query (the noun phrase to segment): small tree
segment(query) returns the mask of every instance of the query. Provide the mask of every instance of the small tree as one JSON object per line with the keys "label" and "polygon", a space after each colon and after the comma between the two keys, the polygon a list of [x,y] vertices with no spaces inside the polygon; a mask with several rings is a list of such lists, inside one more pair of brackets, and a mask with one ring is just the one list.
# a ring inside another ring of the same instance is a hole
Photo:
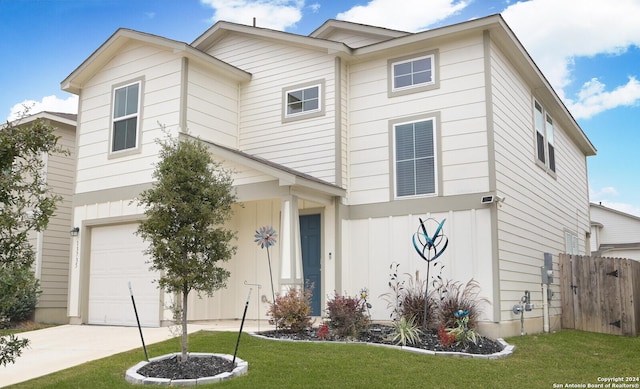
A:
{"label": "small tree", "polygon": [[151,189],[142,192],[137,202],[146,207],[145,214],[147,218],[140,223],[137,233],[150,243],[146,253],[152,257],[150,269],[159,271],[158,285],[167,292],[181,295],[182,363],[188,359],[187,330],[188,295],[193,290],[211,295],[216,290],[224,287],[231,273],[217,264],[221,261],[228,261],[237,249],[229,244],[236,234],[222,226],[232,215],[232,205],[236,200],[230,172],[222,168],[220,164],[213,161],[204,144],[195,140],[179,140],[170,138],[161,142],[160,161],[156,166],[153,176],[156,180]]}
{"label": "small tree", "polygon": [[[44,155],[58,153],[63,154],[67,153],[58,146],[59,137],[54,134],[54,129],[43,121],[39,120],[27,126],[16,123],[8,123],[0,129],[0,322],[24,320],[32,314],[40,292],[38,282],[33,273],[32,265],[35,259],[35,252],[29,241],[30,232],[44,230],[55,211],[57,203],[62,197],[52,193],[46,182]],[[29,340],[19,340],[13,337],[0,343],[0,366],[13,361],[27,344]]]}

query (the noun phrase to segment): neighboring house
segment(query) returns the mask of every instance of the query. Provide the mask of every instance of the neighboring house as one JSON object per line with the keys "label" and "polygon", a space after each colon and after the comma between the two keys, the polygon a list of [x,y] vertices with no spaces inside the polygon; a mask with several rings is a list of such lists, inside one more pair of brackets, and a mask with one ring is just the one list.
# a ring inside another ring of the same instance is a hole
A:
{"label": "neighboring house", "polygon": [[607,257],[628,258],[640,261],[640,217],[632,215],[606,207],[600,204],[590,203],[591,219],[591,254],[595,256]]}
{"label": "neighboring house", "polygon": [[[255,229],[273,224],[280,236],[271,252],[275,282],[280,290],[308,279],[314,281],[313,310],[319,316],[333,291],[354,295],[368,287],[373,320],[389,319],[386,302],[377,296],[388,292],[389,266],[395,261],[406,274],[427,270],[410,243],[420,218],[443,220],[449,247],[439,261],[445,265],[442,276],[460,282],[477,279],[489,304],[483,307],[482,332],[494,336],[518,335],[521,319],[511,311],[528,289],[536,308],[525,314],[527,332],[543,331],[541,272],[545,253],[551,253],[557,270],[558,253],[566,251],[565,242],[573,240],[579,253],[588,253],[589,211],[586,159],[596,151],[500,15],[493,16],[418,33],[409,33],[330,19],[308,36],[219,21],[191,44],[120,28],[61,83],[63,90],[79,95],[77,179],[73,203],[74,225],[80,227],[79,246],[72,249],[69,312],[71,323],[135,325],[127,283],[131,281],[143,325],[158,326],[171,319],[172,297],[158,292],[143,254],[144,242],[134,233],[144,210],[131,201],[151,184],[159,147],[154,141],[168,134],[198,137],[209,145],[212,155],[233,169],[240,202],[230,227],[238,231],[237,254],[227,266],[232,275],[227,288],[206,299],[193,298],[189,317],[193,320],[240,318],[250,284],[261,284],[260,294],[270,300],[267,254],[252,241]],[[266,306],[255,294],[249,307],[249,318],[266,318]],[[560,300],[557,292],[549,309],[551,329],[559,328]],[[557,272],[550,289],[558,291]]]}
{"label": "neighboring house", "polygon": [[55,129],[55,134],[59,136],[58,145],[69,151],[69,155],[56,154],[52,155],[45,154],[46,180],[52,192],[61,196],[62,200],[57,205],[56,212],[50,219],[47,229],[40,232],[34,232],[31,236],[31,242],[36,251],[35,274],[39,281],[42,292],[35,310],[35,321],[43,323],[68,323],[68,314],[67,310],[70,245],[70,229],[72,217],[71,198],[72,200],[75,169],[76,115],[72,114],[43,111],[23,118],[19,120],[19,126],[28,126],[39,120],[43,120]]}

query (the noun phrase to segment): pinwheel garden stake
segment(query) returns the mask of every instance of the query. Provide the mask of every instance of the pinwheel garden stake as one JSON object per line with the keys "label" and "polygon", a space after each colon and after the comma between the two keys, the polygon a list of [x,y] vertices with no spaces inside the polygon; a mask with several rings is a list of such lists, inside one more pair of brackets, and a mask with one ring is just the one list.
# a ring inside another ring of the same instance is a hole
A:
{"label": "pinwheel garden stake", "polygon": [[[271,264],[269,251],[269,247],[275,245],[276,241],[277,233],[271,226],[264,226],[256,230],[254,243],[255,242],[259,244],[261,248],[266,248],[267,252],[269,267],[271,285],[272,293],[272,301],[275,306],[275,302],[276,304]],[[276,332],[278,325],[276,319]]]}
{"label": "pinwheel garden stake", "polygon": [[[444,252],[448,245],[448,239],[443,233],[442,229],[446,219],[444,219],[439,223],[434,219],[431,218],[424,221],[420,218],[419,219],[420,223],[417,231],[413,236],[413,245],[416,251],[427,263],[427,271],[424,301],[423,329],[427,330],[428,291],[430,264]],[[425,223],[431,220],[434,221],[438,226],[432,236],[429,236]]]}

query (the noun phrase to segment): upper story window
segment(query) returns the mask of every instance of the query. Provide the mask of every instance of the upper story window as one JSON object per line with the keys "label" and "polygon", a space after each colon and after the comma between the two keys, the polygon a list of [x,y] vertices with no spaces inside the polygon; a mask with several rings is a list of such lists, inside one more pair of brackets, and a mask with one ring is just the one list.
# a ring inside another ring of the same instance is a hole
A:
{"label": "upper story window", "polygon": [[300,119],[304,119],[317,116],[324,114],[324,101],[323,97],[324,81],[316,81],[309,83],[295,86],[283,89],[283,104],[284,108],[283,117],[283,121],[287,121]]}
{"label": "upper story window", "polygon": [[434,50],[409,56],[388,60],[389,97],[391,97],[438,88],[439,84],[437,68],[438,64],[438,51]]}
{"label": "upper story window", "polygon": [[556,171],[555,164],[555,160],[554,137],[554,132],[553,121],[549,115],[546,115],[546,125],[545,130],[546,128],[547,145],[548,165],[550,169],[554,172]]}
{"label": "upper story window", "polygon": [[117,152],[137,148],[139,140],[138,132],[139,124],[140,98],[141,82],[140,81],[114,89],[113,100],[112,135],[111,140],[111,152]]}
{"label": "upper story window", "polygon": [[542,106],[538,101],[534,101],[534,122],[536,137],[536,151],[537,161],[546,168],[555,173],[556,172],[553,119],[546,113]]}
{"label": "upper story window", "polygon": [[436,194],[436,176],[435,117],[425,120],[395,124],[393,128],[395,177],[395,197],[400,197]]}
{"label": "upper story window", "polygon": [[424,84],[433,83],[433,55],[427,56],[411,60],[399,62],[393,64],[393,89],[395,90]]}

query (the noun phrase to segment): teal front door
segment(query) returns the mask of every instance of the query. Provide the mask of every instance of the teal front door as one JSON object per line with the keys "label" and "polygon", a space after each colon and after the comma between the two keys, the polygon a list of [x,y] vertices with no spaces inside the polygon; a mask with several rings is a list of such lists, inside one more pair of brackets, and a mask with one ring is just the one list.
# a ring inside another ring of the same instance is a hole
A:
{"label": "teal front door", "polygon": [[300,215],[300,222],[301,250],[302,255],[303,277],[306,283],[312,283],[313,287],[311,303],[312,316],[321,316],[322,311],[321,302],[322,291],[321,286],[321,219],[320,214],[314,214],[312,215]]}

